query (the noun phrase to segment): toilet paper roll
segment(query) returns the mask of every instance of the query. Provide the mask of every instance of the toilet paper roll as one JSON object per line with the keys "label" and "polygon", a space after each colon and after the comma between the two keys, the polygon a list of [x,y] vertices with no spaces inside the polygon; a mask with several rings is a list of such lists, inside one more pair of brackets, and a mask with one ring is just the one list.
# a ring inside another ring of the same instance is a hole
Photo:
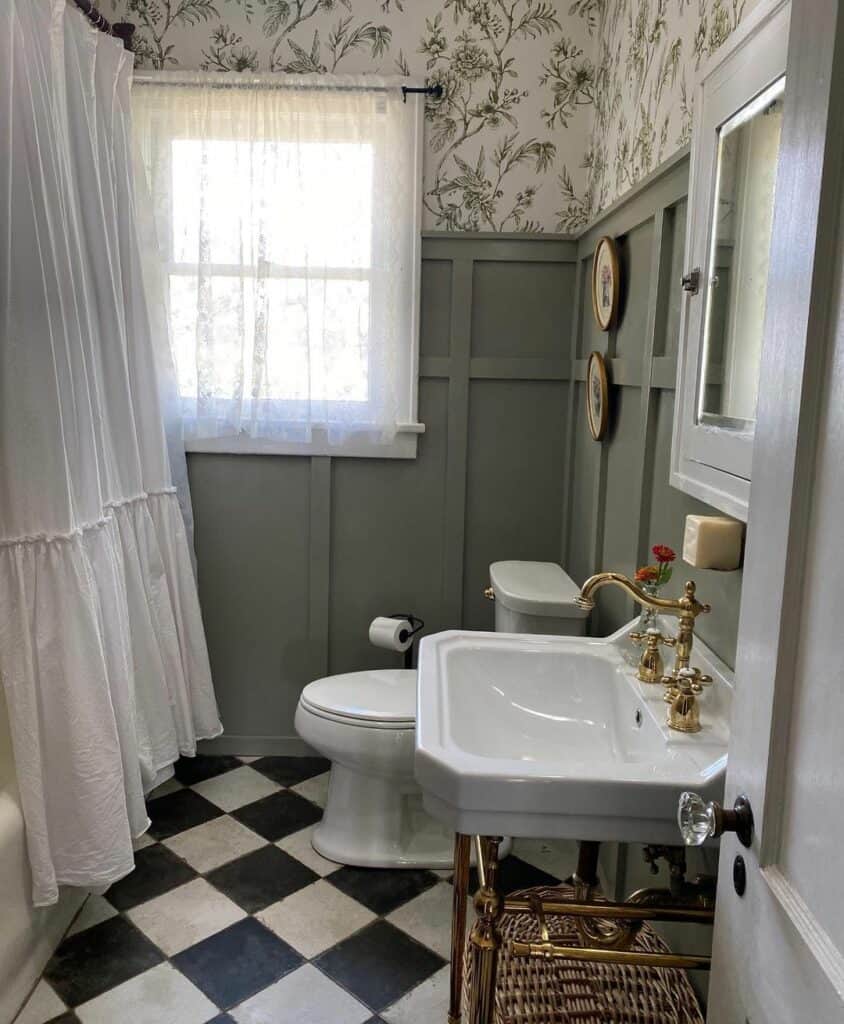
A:
{"label": "toilet paper roll", "polygon": [[369,640],[374,646],[398,652],[405,652],[410,646],[412,642],[411,632],[413,628],[408,620],[383,617],[376,617],[371,623],[369,629]]}

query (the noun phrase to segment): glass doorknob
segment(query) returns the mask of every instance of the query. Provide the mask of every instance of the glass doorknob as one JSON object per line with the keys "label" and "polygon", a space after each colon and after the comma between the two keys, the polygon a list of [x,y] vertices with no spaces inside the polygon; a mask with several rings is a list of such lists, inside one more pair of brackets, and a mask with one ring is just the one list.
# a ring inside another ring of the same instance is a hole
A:
{"label": "glass doorknob", "polygon": [[749,801],[745,795],[738,796],[731,810],[724,810],[719,803],[713,801],[705,802],[697,793],[685,792],[680,795],[677,817],[678,824],[685,846],[701,846],[708,838],[718,838],[725,832],[735,832],[740,842],[746,847],[750,847],[753,833],[753,816]]}

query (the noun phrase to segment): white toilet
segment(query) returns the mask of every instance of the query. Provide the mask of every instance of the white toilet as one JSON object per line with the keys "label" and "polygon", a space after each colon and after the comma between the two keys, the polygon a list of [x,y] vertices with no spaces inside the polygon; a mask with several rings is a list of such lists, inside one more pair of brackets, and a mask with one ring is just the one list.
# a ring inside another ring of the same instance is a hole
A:
{"label": "white toilet", "polygon": [[[356,866],[448,868],[452,863],[453,837],[423,809],[420,791],[414,780],[414,749],[416,706],[416,671],[403,669],[386,669],[335,675],[312,682],[302,691],[295,717],[295,728],[303,740],[332,762],[328,799],[322,820],[314,831],[312,842],[316,851],[332,861]],[[580,590],[556,563],[505,561],[490,565],[490,580],[495,599],[495,631],[563,635],[583,635],[588,614],[573,603]]]}

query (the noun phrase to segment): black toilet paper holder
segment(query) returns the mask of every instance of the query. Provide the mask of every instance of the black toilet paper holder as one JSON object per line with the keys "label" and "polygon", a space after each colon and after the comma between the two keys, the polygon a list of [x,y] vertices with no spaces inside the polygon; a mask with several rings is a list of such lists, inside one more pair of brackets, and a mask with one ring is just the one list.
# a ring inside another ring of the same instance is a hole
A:
{"label": "black toilet paper holder", "polygon": [[[414,638],[425,626],[424,620],[410,613],[392,613],[386,617],[394,619],[407,620],[412,627],[410,631],[402,630],[399,635],[399,638],[402,643],[409,639]],[[415,643],[412,642],[404,653],[404,669],[414,669],[414,659]]]}

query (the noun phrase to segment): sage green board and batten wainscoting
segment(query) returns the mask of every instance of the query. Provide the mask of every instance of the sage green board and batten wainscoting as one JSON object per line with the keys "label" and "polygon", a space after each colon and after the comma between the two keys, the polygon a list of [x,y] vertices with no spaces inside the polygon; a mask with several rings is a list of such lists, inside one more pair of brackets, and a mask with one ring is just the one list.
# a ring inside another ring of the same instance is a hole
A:
{"label": "sage green board and batten wainscoting", "polygon": [[[577,302],[570,339],[571,390],[569,412],[567,475],[570,485],[563,508],[563,563],[578,581],[599,569],[612,569],[632,574],[637,565],[649,562],[652,543],[665,542],[681,553],[685,515],[718,513],[668,485],[681,302],[687,205],[688,155],[683,151],[625,196],[597,220],[577,242]],[[676,592],[685,578],[695,577],[701,597],[713,604],[712,614],[697,619],[697,631],[728,664],[734,664],[742,572],[722,573],[692,569],[678,561],[668,592]],[[591,256],[601,235],[611,235],[618,240],[622,281],[618,327],[602,334],[595,325],[591,305]],[[609,892],[621,900],[640,886],[669,883],[664,867],[658,880],[650,876],[638,849],[606,842],[601,848],[601,873]],[[601,444],[593,441],[586,425],[585,400],[586,356],[597,349],[607,357],[610,383],[610,416],[607,436]],[[610,633],[633,617],[638,610],[622,592],[607,587],[598,593],[592,628],[595,633]],[[656,928],[674,948],[707,955],[711,946],[711,928],[660,924]],[[689,850],[689,873],[713,873],[718,869],[712,855]],[[692,972],[692,983],[705,999],[707,976]]]}
{"label": "sage green board and batten wainscoting", "polygon": [[[492,607],[482,596],[489,562],[499,558],[559,559],[576,580],[604,567],[632,572],[658,540],[681,550],[685,515],[713,511],[668,485],[684,245],[688,157],[680,154],[607,211],[577,242],[556,237],[428,234],[423,242],[420,416],[427,426],[416,461],[195,454],[189,457],[202,602],[218,696],[227,732],[213,748],[246,753],[298,751],[292,720],[302,685],[324,673],[397,665],[399,658],[368,645],[367,625],[376,614],[411,610],[425,618],[428,631],[455,627],[492,628]],[[734,662],[741,574],[693,571],[714,612],[698,622],[700,633],[730,665]],[[624,283],[618,329],[598,332],[591,313],[590,274],[595,241],[604,233],[619,238]],[[612,385],[609,436],[600,444],[589,436],[584,409],[586,356],[595,348],[608,354]],[[599,593],[595,629],[606,633],[634,616],[632,602],[608,589]]]}
{"label": "sage green board and batten wainscoting", "polygon": [[[711,508],[668,486],[680,313],[688,189],[688,151],[684,149],[592,223],[577,243],[577,301],[569,343],[571,374],[566,472],[569,485],[563,508],[563,563],[576,581],[604,568],[632,574],[637,566],[650,560],[650,546],[656,542],[669,544],[680,554],[686,514],[718,514]],[[723,573],[691,569],[678,561],[670,590],[692,575],[697,580],[700,597],[713,605],[713,613],[698,620],[698,632],[729,665],[734,664],[742,572]],[[591,311],[591,266],[595,244],[603,234],[618,241],[622,282],[618,326],[605,333],[598,331]],[[594,349],[606,356],[610,383],[610,415],[608,433],[603,443],[593,442],[586,426],[585,401],[586,357]],[[598,592],[593,631],[609,633],[635,615],[634,603],[614,587]]]}
{"label": "sage green board and batten wainscoting", "polygon": [[226,733],[204,749],[242,753],[296,753],[303,749],[292,725],[300,690],[310,680],[327,673],[400,665],[400,657],[368,644],[368,624],[375,615],[410,610],[425,618],[428,632],[457,627],[492,629],[492,605],[482,597],[490,562],[499,558],[560,559],[560,512],[565,498],[571,327],[575,303],[577,244],[559,237],[433,234],[423,238],[420,417],[427,426],[415,460],[190,454],[189,466],[195,516],[200,593],[216,687]]}

